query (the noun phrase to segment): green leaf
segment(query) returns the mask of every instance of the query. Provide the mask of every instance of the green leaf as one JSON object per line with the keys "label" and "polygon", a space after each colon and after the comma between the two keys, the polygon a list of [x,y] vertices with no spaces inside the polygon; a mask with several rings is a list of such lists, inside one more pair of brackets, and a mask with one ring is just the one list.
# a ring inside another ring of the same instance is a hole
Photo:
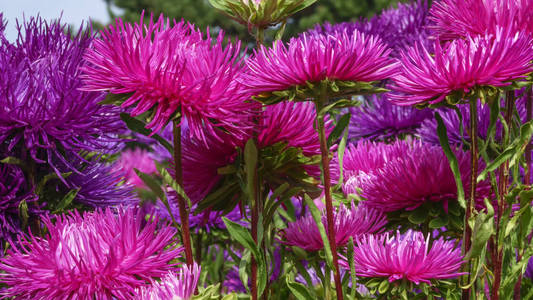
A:
{"label": "green leaf", "polygon": [[304,300],[315,299],[308,290],[307,287],[302,284],[295,282],[291,281],[290,277],[286,277],[286,283],[292,294],[296,299],[300,300]]}
{"label": "green leaf", "polygon": [[466,204],[464,190],[461,177],[458,161],[453,151],[451,150],[447,134],[447,131],[442,118],[438,112],[435,112],[435,118],[437,121],[437,132],[439,139],[440,144],[449,162],[451,169],[453,173],[457,188],[457,199],[462,208],[466,208]]}
{"label": "green leaf", "polygon": [[379,285],[378,290],[379,294],[383,295],[384,294],[388,291],[389,287],[389,281],[386,279],[383,279]]}
{"label": "green leaf", "polygon": [[97,104],[102,105],[115,105],[119,106],[120,105],[129,98],[133,95],[133,93],[119,94],[108,93],[104,99]]}
{"label": "green leaf", "polygon": [[408,219],[411,223],[416,224],[420,224],[426,221],[426,220],[428,216],[428,212],[425,208],[421,206],[413,211],[409,214]]}
{"label": "green leaf", "polygon": [[311,214],[317,226],[321,236],[323,243],[326,256],[326,262],[332,270],[334,270],[333,259],[329,241],[326,232],[326,230],[323,223],[322,224],[321,216],[320,212],[311,198],[307,195],[306,193],[304,197],[306,203],[310,209]]}
{"label": "green leaf", "polygon": [[184,199],[186,200],[189,208],[191,208],[192,204],[190,199],[187,195],[185,191],[174,179],[168,171],[163,165],[156,161],[154,161],[158,172],[161,176],[163,178],[163,182],[170,186],[170,187]]}
{"label": "green leaf", "polygon": [[120,117],[130,130],[155,139],[164,147],[166,148],[169,153],[173,154],[173,147],[168,141],[157,134],[155,134],[150,130],[144,127],[147,126],[141,121],[133,117],[126,113],[120,113]]}
{"label": "green leaf", "polygon": [[52,212],[55,214],[62,212],[72,203],[74,199],[77,195],[80,189],[73,189],[69,191],[55,207],[54,211]]}
{"label": "green leaf", "polygon": [[350,237],[348,244],[347,255],[350,268],[350,272],[351,276],[352,286],[350,294],[350,299],[355,299],[357,291],[356,286],[357,288],[357,278],[355,266],[354,249],[354,244],[353,237]]}
{"label": "green leaf", "polygon": [[26,200],[23,200],[19,203],[18,208],[18,214],[19,216],[22,221],[21,227],[25,229],[28,224],[29,216],[28,210],[28,206]]}
{"label": "green leaf", "polygon": [[153,191],[156,196],[163,201],[167,200],[166,199],[166,196],[159,182],[158,182],[150,175],[142,172],[135,168],[134,169],[134,170],[137,175],[150,190]]}
{"label": "green leaf", "polygon": [[15,157],[9,156],[1,160],[0,159],[0,163],[7,164],[11,164],[21,166],[25,166],[25,162]]}
{"label": "green leaf", "polygon": [[[37,185],[35,189],[35,192],[36,194],[41,196],[42,194],[42,192],[45,186],[48,181],[53,179],[57,179],[60,177],[55,173],[56,172],[45,175]],[[72,174],[72,172],[67,172],[61,174],[63,178],[66,178]]]}
{"label": "green leaf", "polygon": [[328,138],[328,142],[327,143],[328,147],[331,147],[335,141],[337,141],[339,138],[343,133],[348,125],[350,121],[351,115],[350,113],[345,113],[339,120],[335,127],[331,133]]}
{"label": "green leaf", "polygon": [[437,218],[433,219],[429,222],[429,227],[433,229],[436,229],[441,228],[449,224],[449,219],[448,215],[442,215]]}

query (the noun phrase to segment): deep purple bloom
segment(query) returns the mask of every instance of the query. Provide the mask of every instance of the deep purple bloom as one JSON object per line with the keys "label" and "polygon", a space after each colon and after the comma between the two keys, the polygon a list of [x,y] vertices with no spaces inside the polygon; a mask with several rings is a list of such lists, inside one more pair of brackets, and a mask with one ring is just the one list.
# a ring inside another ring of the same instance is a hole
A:
{"label": "deep purple bloom", "polygon": [[22,247],[10,249],[5,257],[0,260],[0,279],[8,286],[0,294],[4,296],[28,299],[64,299],[68,298],[83,299],[126,299],[131,297],[136,289],[150,282],[156,277],[163,277],[174,266],[170,262],[182,253],[182,248],[177,248],[173,243],[174,229],[167,224],[158,224],[157,219],[151,218],[147,220],[140,210],[133,208],[119,210],[116,216],[110,209],[87,212],[82,215],[75,211],[67,215],[57,216],[54,221],[48,215],[41,220],[49,231],[43,238],[30,234],[30,238],[22,237],[20,241]]}
{"label": "deep purple bloom", "polygon": [[201,271],[201,267],[195,263],[191,268],[186,265],[182,266],[177,272],[171,271],[162,278],[161,282],[153,281],[151,285],[152,286],[144,287],[138,291],[135,299],[142,300],[168,299],[177,300],[190,300],[194,295],[195,290],[197,286]]}
{"label": "deep purple bloom", "polygon": [[85,90],[108,91],[113,94],[126,94],[122,106],[127,107],[137,104],[131,112],[133,117],[153,109],[153,118],[146,127],[156,132],[163,128],[172,117],[179,113],[187,119],[191,133],[202,140],[205,131],[215,134],[215,128],[220,126],[233,133],[239,135],[251,124],[247,117],[254,107],[246,101],[249,97],[241,92],[241,86],[234,80],[242,71],[242,59],[240,42],[224,45],[224,35],[222,31],[214,41],[209,35],[204,39],[202,32],[189,23],[172,21],[161,16],[155,23],[152,17],[146,26],[142,14],[141,20],[136,24],[125,23],[120,19],[101,32],[102,38],[95,41],[85,57],[89,63],[85,68]]}
{"label": "deep purple bloom", "polygon": [[428,109],[419,109],[395,105],[386,99],[386,94],[382,95],[373,95],[363,102],[361,106],[350,108],[351,118],[349,126],[349,138],[353,140],[358,140],[362,138],[376,140],[386,140],[392,137],[404,134],[415,134],[418,129],[424,120],[431,118],[432,112]]}
{"label": "deep purple bloom", "polygon": [[[388,278],[389,282],[405,279],[416,284],[424,283],[431,284],[431,280],[454,278],[463,275],[459,270],[463,261],[460,247],[456,247],[455,241],[445,241],[442,237],[430,244],[429,237],[425,238],[422,233],[409,230],[404,235],[397,232],[396,236],[388,233],[377,235],[363,235],[355,238],[356,244],[354,251],[355,268],[357,272],[357,276],[377,278],[381,277]],[[338,262],[344,267],[349,268],[347,261],[342,260]]]}
{"label": "deep purple bloom", "polygon": [[326,79],[333,80],[365,82],[371,82],[386,79],[396,72],[395,66],[389,58],[390,51],[380,38],[356,31],[351,33],[343,32],[331,35],[315,34],[304,34],[296,38],[292,38],[287,46],[281,42],[275,43],[272,48],[261,47],[258,51],[254,51],[254,56],[247,60],[248,70],[240,81],[248,87],[249,92],[257,95],[263,92],[283,91],[296,86],[305,85],[307,81],[315,83]]}
{"label": "deep purple bloom", "polygon": [[[341,204],[337,211],[334,214],[334,225],[336,246],[341,247],[346,245],[351,237],[355,237],[362,234],[373,233],[378,233],[382,231],[384,226],[387,222],[385,216],[377,210],[365,207],[357,207],[353,206],[349,208]],[[308,251],[317,251],[323,249],[323,242],[317,226],[312,216],[309,214],[294,222],[289,223],[287,228],[283,231],[283,243],[290,246],[297,246]],[[327,222],[325,214],[322,217],[322,222],[327,229]]]}
{"label": "deep purple bloom", "polygon": [[392,49],[391,56],[397,57],[400,51],[412,45],[418,41],[429,47],[431,46],[429,42],[429,37],[431,32],[427,29],[429,12],[428,5],[426,0],[420,0],[410,3],[398,3],[396,7],[392,7],[384,11],[368,20],[363,20],[355,22],[349,22],[334,24],[326,23],[322,25],[318,24],[315,28],[308,31],[312,34],[336,34],[344,32],[352,33],[357,30],[369,35],[377,36]]}
{"label": "deep purple bloom", "polygon": [[80,151],[95,152],[107,152],[118,140],[116,136],[123,128],[118,108],[107,105],[98,105],[104,95],[98,92],[83,92],[78,89],[81,87],[80,68],[84,65],[83,54],[93,38],[85,33],[86,28],[80,28],[78,35],[72,35],[67,27],[57,21],[48,23],[40,18],[31,18],[19,28],[20,33],[15,45],[4,43],[0,46],[0,109],[0,145],[4,144],[8,155],[15,156],[25,161],[32,159],[39,164],[48,164],[60,176],[57,166],[58,161],[76,171],[67,157],[78,156]]}
{"label": "deep purple bloom", "polygon": [[[440,202],[446,210],[450,201],[457,201],[457,189],[454,177],[445,154],[439,146],[423,143],[419,141],[397,141],[391,144],[363,142],[350,146],[346,152],[344,160],[344,166],[346,182],[344,188],[345,193],[360,194],[365,199],[364,205],[386,212],[390,212],[404,209],[409,210],[415,209],[427,201]],[[469,194],[470,186],[470,159],[469,154],[460,150],[455,150],[465,194]],[[477,185],[476,190],[477,201],[481,203],[490,194],[490,185],[488,181],[482,181]]]}
{"label": "deep purple bloom", "polygon": [[487,86],[496,87],[506,87],[514,81],[524,80],[528,73],[533,72],[533,42],[530,36],[521,32],[516,33],[501,28],[493,34],[489,34],[451,41],[442,46],[439,41],[435,41],[435,55],[431,55],[427,48],[418,43],[413,47],[402,53],[400,60],[402,65],[401,70],[393,79],[393,83],[390,88],[395,91],[389,98],[393,103],[400,105],[435,104],[444,101],[446,97],[453,93],[458,93],[463,96],[469,93],[474,89]]}

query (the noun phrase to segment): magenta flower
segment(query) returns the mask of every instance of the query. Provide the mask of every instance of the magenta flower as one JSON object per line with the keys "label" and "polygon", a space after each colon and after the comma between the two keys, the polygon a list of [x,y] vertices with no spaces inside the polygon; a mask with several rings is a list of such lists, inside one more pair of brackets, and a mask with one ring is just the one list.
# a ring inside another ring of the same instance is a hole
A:
{"label": "magenta flower", "polygon": [[533,32],[533,2],[529,0],[491,0],[487,1],[473,0],[443,0],[439,1],[435,1],[432,5],[429,19],[434,23],[430,28],[437,34],[440,39],[448,40],[466,37],[470,35],[474,35],[497,32],[498,27],[508,28],[513,32],[524,31],[528,33]]}
{"label": "magenta flower", "polygon": [[500,29],[494,34],[489,34],[451,41],[442,47],[439,41],[435,41],[435,56],[431,55],[425,47],[419,44],[402,53],[400,61],[402,65],[400,73],[393,77],[394,82],[390,87],[397,92],[390,95],[389,100],[399,105],[434,104],[444,101],[447,96],[453,93],[458,93],[463,96],[478,88],[487,86],[504,87],[515,81],[524,79],[533,69],[531,62],[533,58],[533,40],[524,33],[514,33]]}
{"label": "magenta flower", "polygon": [[76,210],[68,215],[57,216],[54,221],[49,215],[41,220],[48,230],[46,237],[36,237],[30,233],[30,238],[20,237],[21,248],[12,247],[0,262],[0,280],[8,286],[0,292],[2,296],[29,299],[126,299],[131,297],[136,289],[158,277],[164,276],[173,266],[170,262],[179,256],[183,249],[173,245],[174,229],[166,224],[159,224],[155,218],[146,219],[140,210],[134,208],[120,209],[117,216],[109,209],[86,212],[81,216]]}
{"label": "magenta flower", "polygon": [[127,182],[132,185],[143,189],[145,185],[141,179],[139,178],[134,169],[136,169],[144,173],[149,174],[153,174],[157,172],[154,160],[150,157],[149,152],[140,148],[133,149],[135,150],[128,149],[122,152],[120,157],[114,166],[115,166],[117,172],[123,174]]}
{"label": "magenta flower", "polygon": [[251,104],[244,101],[250,97],[240,91],[242,87],[234,80],[242,71],[242,61],[240,42],[234,44],[230,42],[224,47],[224,35],[222,31],[213,42],[209,34],[204,40],[203,33],[189,23],[170,21],[161,15],[155,23],[152,18],[146,26],[143,22],[143,14],[141,20],[134,24],[125,23],[120,19],[101,33],[103,39],[94,41],[93,47],[85,56],[90,65],[85,67],[85,90],[108,91],[113,94],[126,94],[122,107],[128,107],[137,103],[136,107],[131,111],[132,116],[137,116],[152,109],[153,117],[147,127],[157,133],[177,113],[181,113],[187,120],[191,129],[190,133],[202,138],[204,130],[213,133],[216,127],[220,126],[235,134],[240,134],[249,125],[246,116],[252,109]]}
{"label": "magenta flower", "polygon": [[[416,284],[424,283],[431,284],[431,280],[454,278],[466,274],[459,272],[463,259],[460,248],[456,246],[454,241],[445,241],[442,237],[430,244],[429,237],[425,238],[422,233],[409,230],[404,235],[397,232],[396,236],[387,233],[379,235],[364,235],[355,237],[356,245],[354,252],[355,267],[358,276],[367,277],[381,277],[388,278],[389,282],[406,279]],[[340,265],[349,269],[347,261],[341,260]]]}
{"label": "magenta flower", "polygon": [[[341,247],[346,245],[351,237],[355,237],[362,234],[371,233],[378,233],[382,231],[384,226],[387,222],[385,216],[377,210],[365,207],[356,207],[352,204],[351,208],[341,205],[334,214],[334,225],[336,246]],[[283,243],[290,246],[297,246],[308,251],[317,251],[323,249],[323,243],[318,228],[311,215],[307,215],[294,222],[289,223],[287,228],[283,231]],[[327,222],[325,214],[322,217],[322,222],[327,229]]]}
{"label": "magenta flower", "polygon": [[177,273],[170,271],[168,273],[161,281],[162,282],[153,281],[151,286],[141,288],[138,292],[135,299],[142,300],[167,299],[178,300],[190,300],[194,295],[201,271],[201,267],[195,263],[190,268],[186,265],[182,266]]}
{"label": "magenta flower", "polygon": [[[457,189],[454,177],[445,154],[439,146],[424,143],[417,141],[397,141],[392,144],[362,142],[348,149],[344,159],[344,168],[347,179],[344,188],[345,193],[360,194],[365,200],[364,205],[386,212],[390,212],[404,209],[409,210],[415,209],[427,201],[440,202],[446,210],[450,201],[457,201]],[[454,150],[458,161],[465,194],[469,195],[470,185],[470,158],[467,152]],[[490,196],[490,185],[488,181],[482,181],[477,185],[476,190],[477,201],[481,204],[484,198]]]}
{"label": "magenta flower", "polygon": [[254,56],[246,61],[249,70],[240,81],[247,86],[250,93],[259,94],[263,92],[269,92],[286,90],[296,86],[305,85],[307,81],[315,83],[326,79],[331,80],[366,82],[380,81],[395,74],[395,66],[389,58],[391,50],[378,38],[356,31],[352,33],[342,32],[330,35],[314,34],[304,34],[297,38],[292,38],[287,45],[278,41],[272,48],[261,47],[260,51],[254,51]]}

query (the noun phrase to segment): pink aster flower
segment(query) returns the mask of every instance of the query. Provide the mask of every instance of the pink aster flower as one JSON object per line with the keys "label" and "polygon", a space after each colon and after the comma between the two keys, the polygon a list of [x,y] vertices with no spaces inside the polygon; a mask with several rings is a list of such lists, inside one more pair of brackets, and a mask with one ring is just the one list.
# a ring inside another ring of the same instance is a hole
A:
{"label": "pink aster flower", "polygon": [[448,40],[460,38],[472,35],[491,33],[495,33],[498,27],[502,27],[510,29],[514,32],[520,31],[533,32],[533,1],[529,0],[442,0],[440,1],[435,1],[432,5],[429,18],[434,24],[428,27],[433,30],[440,39]]}
{"label": "pink aster flower", "polygon": [[249,97],[240,91],[242,87],[234,80],[242,71],[242,59],[240,42],[224,45],[224,35],[222,31],[213,42],[209,34],[204,40],[203,33],[189,23],[171,21],[161,16],[155,23],[152,18],[146,26],[143,22],[143,14],[141,20],[136,24],[125,23],[120,19],[101,33],[102,38],[95,41],[85,57],[89,64],[84,67],[85,77],[85,90],[108,91],[113,94],[126,94],[122,107],[128,107],[137,103],[131,113],[134,117],[152,109],[154,115],[147,127],[155,132],[161,129],[179,111],[188,121],[192,134],[202,138],[204,129],[213,133],[216,127],[222,127],[235,134],[242,134],[243,129],[249,125],[244,117],[253,110],[251,104],[244,101]]}
{"label": "pink aster flower", "polygon": [[145,185],[141,179],[137,175],[134,169],[136,169],[144,173],[148,174],[152,174],[157,172],[154,160],[150,157],[149,152],[140,148],[133,149],[135,150],[128,149],[122,152],[120,157],[117,161],[115,165],[117,172],[123,174],[127,182],[137,187],[143,188]]}
{"label": "pink aster flower", "polygon": [[136,299],[141,300],[169,299],[176,300],[190,300],[194,295],[201,271],[201,267],[195,263],[190,268],[186,265],[182,266],[177,273],[170,271],[168,273],[160,282],[154,281],[151,286],[144,287],[137,292]]}
{"label": "pink aster flower", "polygon": [[[380,212],[376,210],[364,207],[355,207],[353,203],[351,208],[341,205],[338,210],[334,213],[334,225],[336,246],[341,247],[347,244],[350,238],[363,234],[372,233],[378,233],[382,231],[384,226],[387,222],[385,216]],[[311,215],[307,215],[294,222],[289,223],[288,228],[283,231],[283,243],[292,246],[297,246],[308,251],[317,251],[323,249],[323,243],[318,228]],[[322,222],[327,229],[327,222],[325,214],[322,217]]]}
{"label": "pink aster flower", "polygon": [[247,86],[249,91],[256,94],[263,92],[279,91],[288,89],[295,86],[303,85],[307,82],[318,82],[326,79],[347,81],[370,82],[382,80],[389,77],[395,73],[395,64],[391,64],[389,57],[390,51],[380,38],[364,34],[356,30],[355,32],[349,34],[345,31],[329,35],[317,34],[303,34],[297,38],[292,38],[287,45],[278,41],[272,48],[261,47],[260,51],[254,51],[254,56],[246,61],[248,72],[243,76],[242,83]]}
{"label": "pink aster flower", "polygon": [[[409,230],[404,235],[397,232],[396,236],[387,233],[379,235],[364,235],[355,237],[356,245],[354,252],[355,267],[358,276],[367,277],[381,277],[388,278],[389,282],[405,279],[416,284],[424,283],[431,284],[431,280],[454,278],[466,274],[459,272],[463,259],[460,248],[456,246],[454,241],[446,241],[442,238],[431,243],[422,233]],[[349,269],[347,261],[341,260],[340,265]]]}
{"label": "pink aster flower", "polygon": [[49,215],[41,220],[48,230],[46,237],[37,237],[30,234],[30,238],[20,237],[21,248],[12,247],[4,258],[0,260],[0,281],[7,285],[0,295],[24,299],[129,299],[135,290],[156,278],[164,276],[173,266],[170,262],[179,256],[183,249],[173,245],[174,229],[166,224],[159,224],[155,218],[146,219],[138,208],[120,209],[117,215],[109,209],[86,212],[81,215],[75,210],[68,215],[57,216],[54,221]]}
{"label": "pink aster flower", "polygon": [[531,62],[533,58],[533,40],[523,32],[513,33],[500,28],[493,34],[489,34],[451,41],[442,47],[438,41],[435,42],[435,56],[431,55],[423,45],[417,44],[401,54],[401,72],[394,77],[391,87],[396,93],[390,95],[389,99],[394,103],[400,105],[412,105],[426,103],[431,104],[440,103],[449,95],[454,92],[467,94],[476,88],[485,86],[504,87],[515,81],[524,79],[533,69]]}
{"label": "pink aster flower", "polygon": [[[403,209],[410,210],[415,209],[427,201],[440,202],[446,210],[450,201],[457,201],[457,189],[454,177],[445,154],[439,146],[423,143],[419,141],[397,141],[391,144],[364,142],[351,146],[346,152],[343,165],[347,179],[344,188],[346,194],[360,194],[365,200],[364,205],[386,212],[390,212]],[[468,153],[460,150],[455,150],[465,194],[469,195],[470,185],[470,157]],[[490,196],[490,185],[488,181],[482,181],[477,185],[476,190],[477,202],[481,204],[484,198]]]}

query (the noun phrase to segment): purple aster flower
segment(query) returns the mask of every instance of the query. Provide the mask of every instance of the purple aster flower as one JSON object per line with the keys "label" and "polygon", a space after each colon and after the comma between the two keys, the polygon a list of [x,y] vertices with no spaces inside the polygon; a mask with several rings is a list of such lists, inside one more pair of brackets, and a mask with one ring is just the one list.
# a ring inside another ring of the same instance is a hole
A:
{"label": "purple aster flower", "polygon": [[83,299],[126,299],[131,297],[135,290],[153,281],[154,277],[162,277],[174,267],[170,262],[179,256],[182,250],[173,244],[174,229],[167,224],[158,224],[157,219],[151,218],[147,220],[140,210],[133,208],[121,209],[117,216],[109,209],[86,212],[81,216],[76,210],[67,215],[56,216],[54,222],[49,215],[41,219],[48,231],[45,237],[36,237],[30,233],[30,238],[21,237],[20,242],[22,247],[9,249],[7,254],[0,262],[0,279],[8,287],[0,292],[2,296],[29,299],[64,299],[68,298]]}
{"label": "purple aster flower", "polygon": [[[397,232],[396,236],[387,233],[379,235],[364,235],[355,237],[356,245],[354,252],[355,267],[359,276],[377,278],[381,277],[388,278],[389,282],[406,279],[418,285],[423,282],[431,285],[431,280],[454,278],[466,274],[459,272],[463,259],[460,247],[457,247],[455,241],[445,241],[442,237],[430,243],[429,234],[426,239],[422,233],[409,230],[404,234]],[[349,269],[348,261],[340,260],[340,265]]]}
{"label": "purple aster flower", "polygon": [[[423,143],[419,141],[397,141],[392,144],[362,142],[350,146],[344,159],[344,167],[347,180],[344,187],[346,193],[360,194],[365,199],[364,205],[386,212],[390,212],[404,209],[413,210],[428,201],[441,202],[446,211],[449,201],[457,201],[457,189],[454,177],[445,154],[439,146]],[[465,194],[469,194],[470,186],[470,157],[468,153],[460,150],[455,150]],[[483,203],[483,199],[489,196],[491,187],[488,181],[482,181],[476,187],[478,203]]]}
{"label": "purple aster flower", "polygon": [[223,289],[228,293],[234,292],[239,293],[247,293],[246,288],[243,284],[240,278],[239,274],[239,270],[238,266],[234,266],[226,273],[225,278],[223,284]]}
{"label": "purple aster flower", "polygon": [[[364,207],[356,207],[352,204],[351,209],[341,204],[334,214],[334,225],[336,246],[339,247],[345,246],[348,242],[350,237],[355,237],[362,234],[371,233],[380,233],[387,222],[385,216],[377,210]],[[323,242],[317,226],[310,214],[294,222],[289,223],[287,228],[283,231],[283,243],[290,246],[297,246],[308,251],[317,251],[323,249]],[[327,221],[324,213],[321,221],[327,229]]]}
{"label": "purple aster flower", "polygon": [[124,128],[118,114],[118,108],[107,105],[98,105],[104,95],[98,92],[83,92],[79,90],[81,86],[80,69],[84,64],[83,55],[92,39],[81,27],[77,35],[70,34],[70,29],[56,21],[49,23],[39,18],[31,18],[19,27],[19,37],[14,45],[2,44],[0,59],[0,145],[4,144],[9,155],[16,156],[25,161],[32,160],[40,164],[48,164],[60,176],[59,170],[54,162],[58,161],[76,171],[67,157],[78,156],[80,151],[94,152],[109,151],[111,146],[117,142],[116,134]]}
{"label": "purple aster flower", "polygon": [[396,7],[392,7],[382,12],[378,15],[368,20],[363,20],[356,22],[347,22],[336,24],[326,23],[322,25],[316,25],[315,28],[310,30],[309,33],[316,34],[337,34],[345,31],[349,33],[359,31],[369,35],[378,36],[392,49],[391,56],[398,56],[399,51],[404,49],[418,41],[429,47],[431,46],[429,42],[430,32],[427,27],[429,12],[428,5],[426,0],[420,0],[410,3],[398,3]]}
{"label": "purple aster flower", "polygon": [[138,292],[135,299],[144,300],[164,299],[181,300],[190,300],[194,295],[195,290],[197,286],[201,271],[201,267],[195,263],[189,268],[186,264],[180,268],[178,272],[171,271],[162,278],[161,282],[153,281],[151,286],[141,288]]}
{"label": "purple aster flower", "polygon": [[351,118],[349,128],[349,139],[358,140],[364,138],[375,140],[386,140],[395,136],[407,134],[414,134],[423,121],[432,117],[432,112],[428,109],[419,109],[395,105],[386,99],[387,95],[372,95],[369,99],[364,101],[360,107],[356,107],[350,108]]}
{"label": "purple aster flower", "polygon": [[39,214],[42,212],[36,202],[39,198],[26,186],[28,185],[22,171],[16,165],[0,164],[0,238],[3,242],[0,242],[0,257],[3,252],[4,240],[5,241],[9,240],[17,234],[22,232],[22,222],[19,216],[19,207],[22,201],[26,202],[28,209],[28,213],[31,215]]}
{"label": "purple aster flower", "polygon": [[101,39],[95,41],[85,57],[89,64],[83,68],[85,72],[85,90],[108,91],[114,94],[127,94],[127,99],[121,106],[128,107],[138,103],[131,113],[133,117],[152,110],[153,117],[147,127],[155,132],[164,127],[171,118],[180,113],[187,119],[191,133],[202,140],[205,131],[216,134],[215,127],[222,127],[234,134],[241,135],[251,124],[247,117],[253,109],[253,105],[247,101],[249,96],[241,92],[241,85],[234,80],[242,71],[242,59],[240,42],[224,45],[224,32],[220,33],[213,41],[209,35],[204,39],[202,32],[189,23],[172,21],[161,16],[155,23],[152,17],[146,26],[143,13],[139,22],[134,24],[124,23],[120,18],[101,33]]}
{"label": "purple aster flower", "polygon": [[[463,139],[469,142],[471,141],[468,131],[470,120],[470,109],[468,104],[461,104],[456,106],[461,113],[463,126],[463,132],[461,135],[461,123],[458,115],[454,110],[445,108],[440,108],[440,114],[446,127],[450,144],[460,145]],[[423,141],[435,144],[440,144],[437,132],[437,122],[435,118],[429,118],[424,120],[418,132]],[[490,109],[489,105],[483,105],[479,100],[477,105],[478,127],[478,138],[486,139],[487,135],[487,131],[490,124]],[[526,116],[525,101],[527,101],[521,91],[516,91],[515,93],[518,98],[516,102],[516,107],[522,123],[526,121]],[[496,140],[500,140],[502,127],[499,119],[496,124],[496,128],[495,136]]]}
{"label": "purple aster flower", "polygon": [[79,173],[73,173],[66,178],[66,186],[61,186],[59,189],[64,196],[70,189],[79,189],[74,201],[93,207],[102,207],[118,205],[136,205],[138,201],[133,192],[133,186],[129,184],[122,184],[123,177],[121,173],[116,172],[116,166],[110,165],[100,162],[93,162],[89,163],[79,162],[79,169],[83,172]]}
{"label": "purple aster flower", "polygon": [[530,258],[528,262],[528,264],[525,271],[524,276],[529,278],[532,279],[533,279],[533,258]]}
{"label": "purple aster flower", "polygon": [[362,33],[358,31],[349,34],[345,32],[330,35],[314,34],[304,34],[296,38],[292,38],[287,46],[281,42],[275,43],[272,48],[261,47],[258,51],[254,51],[254,55],[246,61],[248,68],[241,81],[247,87],[249,92],[257,95],[264,92],[282,91],[297,86],[306,85],[306,82],[316,83],[326,79],[333,80],[364,82],[371,82],[385,79],[396,73],[396,66],[389,58],[390,51],[380,38]]}
{"label": "purple aster flower", "polygon": [[529,72],[533,72],[533,42],[530,36],[521,32],[516,33],[500,28],[496,33],[470,37],[466,39],[454,40],[441,46],[440,41],[435,41],[435,55],[431,55],[427,48],[419,43],[406,51],[402,52],[400,60],[402,65],[401,70],[393,79],[393,83],[390,88],[396,92],[389,95],[391,102],[401,105],[436,104],[446,100],[447,96],[452,94],[464,97],[475,89],[488,86],[495,87],[504,87],[509,85],[514,81],[524,80]]}
{"label": "purple aster flower", "polygon": [[127,182],[133,186],[142,188],[146,187],[143,181],[136,174],[134,168],[144,173],[149,174],[153,174],[157,172],[154,160],[150,157],[149,152],[140,148],[133,149],[135,150],[129,149],[121,152],[121,156],[120,157],[115,164],[116,172],[123,174]]}

